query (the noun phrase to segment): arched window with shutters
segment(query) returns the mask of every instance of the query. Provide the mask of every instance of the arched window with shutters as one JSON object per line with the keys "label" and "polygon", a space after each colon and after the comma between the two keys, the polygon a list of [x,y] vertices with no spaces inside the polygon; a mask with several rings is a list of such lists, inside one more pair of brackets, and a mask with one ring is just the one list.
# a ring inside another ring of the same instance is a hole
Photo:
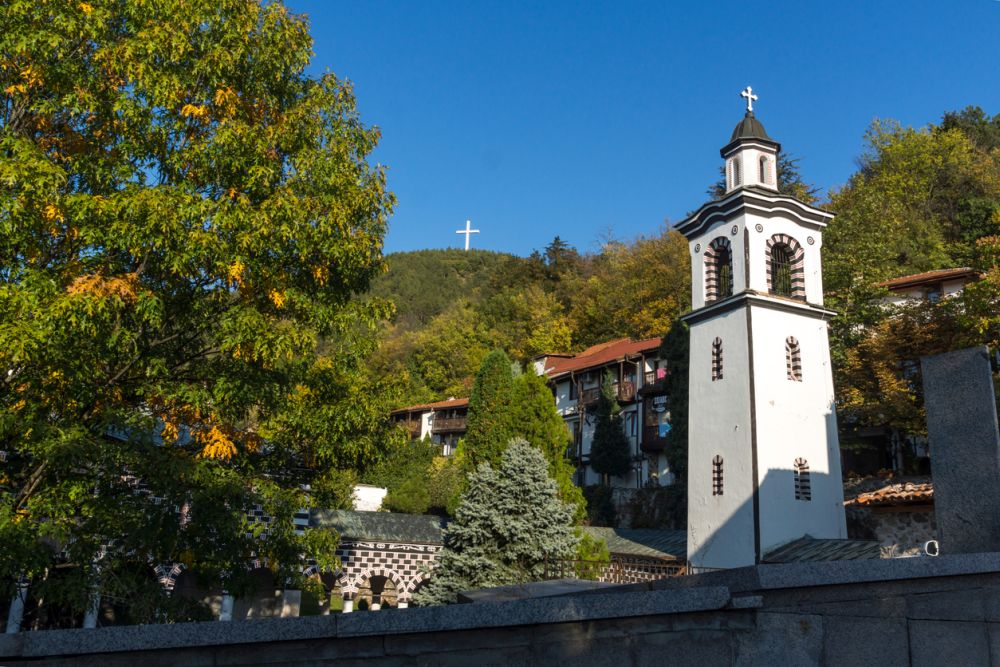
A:
{"label": "arched window with shutters", "polygon": [[787,379],[793,381],[802,382],[802,369],[800,345],[794,336],[788,336],[785,342]]}
{"label": "arched window with shutters", "polygon": [[766,244],[766,269],[768,290],[772,295],[788,297],[801,300],[805,300],[804,261],[804,251],[795,239],[785,234],[776,234],[769,239]]}
{"label": "arched window with shutters", "polygon": [[723,459],[720,455],[716,455],[712,461],[712,496],[722,496],[724,491],[723,486]]}
{"label": "arched window with shutters", "polygon": [[722,380],[723,378],[722,339],[716,336],[712,344],[712,381]]}
{"label": "arched window with shutters", "polygon": [[759,182],[767,185],[770,177],[769,172],[769,162],[768,157],[762,155],[759,159]]}
{"label": "arched window with shutters", "polygon": [[811,490],[810,475],[808,463],[804,458],[797,458],[794,462],[794,491],[796,500],[811,501]]}
{"label": "arched window with shutters", "polygon": [[733,157],[730,162],[730,189],[738,187],[741,185],[741,165],[739,157]]}
{"label": "arched window with shutters", "polygon": [[725,237],[717,237],[709,245],[705,252],[704,260],[705,268],[705,293],[706,301],[713,301],[731,296],[733,292],[733,266],[730,240]]}

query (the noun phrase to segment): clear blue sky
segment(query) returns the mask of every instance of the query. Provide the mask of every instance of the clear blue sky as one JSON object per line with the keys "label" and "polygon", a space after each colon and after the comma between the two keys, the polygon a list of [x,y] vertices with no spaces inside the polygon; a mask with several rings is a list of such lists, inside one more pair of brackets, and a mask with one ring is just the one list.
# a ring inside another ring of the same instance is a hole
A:
{"label": "clear blue sky", "polygon": [[854,169],[865,129],[874,117],[894,118],[914,127],[938,121],[944,111],[977,104],[993,115],[1000,112],[1000,0],[768,2],[681,2],[363,1],[287,0],[293,11],[309,14],[315,43],[314,72],[330,70],[353,81],[363,121],[381,128],[384,140],[372,159],[389,166],[389,183],[399,200],[386,241],[386,252],[461,246],[463,237],[454,233],[469,217],[482,233],[473,237],[472,246],[524,255],[560,236],[581,250],[595,250],[608,229],[621,240],[654,233],[665,220],[675,222],[702,203],[721,163],[718,151],[745,110],[737,93],[749,84],[760,97],[754,108],[770,134],[800,160],[803,177],[825,190],[843,184]]}

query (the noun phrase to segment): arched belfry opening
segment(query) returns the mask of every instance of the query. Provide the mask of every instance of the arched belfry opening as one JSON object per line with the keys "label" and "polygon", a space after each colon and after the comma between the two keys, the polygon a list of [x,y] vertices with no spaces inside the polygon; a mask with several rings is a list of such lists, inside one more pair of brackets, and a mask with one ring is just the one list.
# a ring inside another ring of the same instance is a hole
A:
{"label": "arched belfry opening", "polygon": [[733,294],[733,259],[730,241],[725,237],[717,237],[709,245],[705,253],[705,301],[712,301],[729,297]]}
{"label": "arched belfry opening", "polygon": [[785,234],[775,234],[766,242],[766,269],[768,292],[775,296],[804,300],[806,295],[805,290],[804,264],[805,254],[800,244],[792,236]]}

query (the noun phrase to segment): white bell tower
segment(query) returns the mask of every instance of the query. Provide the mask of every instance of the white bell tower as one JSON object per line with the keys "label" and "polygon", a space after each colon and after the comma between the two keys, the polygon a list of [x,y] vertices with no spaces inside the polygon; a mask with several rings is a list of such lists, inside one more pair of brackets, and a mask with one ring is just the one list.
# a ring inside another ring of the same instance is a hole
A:
{"label": "white bell tower", "polygon": [[747,112],[721,153],[726,162],[727,193],[719,200],[706,204],[676,227],[688,239],[692,255],[692,311],[684,317],[690,327],[688,501],[688,559],[693,569],[732,568],[760,563],[771,549],[807,535],[817,538],[847,538],[827,324],[833,313],[823,307],[821,260],[822,231],[833,215],[778,192],[776,163],[780,145],[769,137],[751,107],[757,97],[749,87],[740,94],[748,100]]}

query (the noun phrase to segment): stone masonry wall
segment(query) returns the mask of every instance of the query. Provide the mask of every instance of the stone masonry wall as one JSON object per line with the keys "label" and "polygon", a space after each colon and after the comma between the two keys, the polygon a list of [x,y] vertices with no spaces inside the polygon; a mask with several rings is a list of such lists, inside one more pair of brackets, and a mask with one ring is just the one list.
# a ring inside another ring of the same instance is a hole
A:
{"label": "stone masonry wall", "polygon": [[874,561],[765,565],[559,597],[305,618],[24,633],[0,637],[0,664],[100,665],[335,665],[500,664],[727,665],[1000,665],[1000,553]]}
{"label": "stone masonry wall", "polygon": [[895,557],[923,555],[924,546],[928,541],[938,539],[933,506],[919,509],[871,508],[851,507],[847,508],[848,533],[850,538],[875,540]]}

